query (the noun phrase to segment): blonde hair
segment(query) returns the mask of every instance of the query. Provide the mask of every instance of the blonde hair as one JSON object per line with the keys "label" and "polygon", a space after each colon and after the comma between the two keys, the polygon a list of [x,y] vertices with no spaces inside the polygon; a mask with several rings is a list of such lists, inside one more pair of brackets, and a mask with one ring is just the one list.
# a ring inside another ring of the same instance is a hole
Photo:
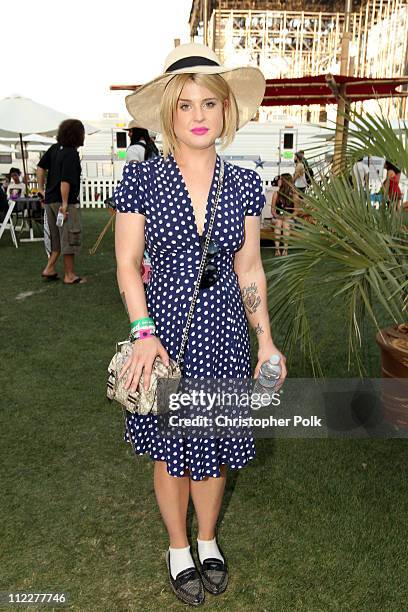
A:
{"label": "blonde hair", "polygon": [[[177,141],[173,125],[173,116],[184,85],[190,79],[198,85],[202,86],[212,91],[214,95],[222,101],[223,105],[223,113],[224,119],[222,131],[220,135],[221,143],[221,149],[225,149],[233,140],[238,127],[239,116],[238,109],[235,97],[227,82],[221,75],[215,74],[192,74],[188,73],[176,75],[166,84],[160,107],[160,116],[162,128],[163,151],[163,155],[165,159],[177,149]],[[224,100],[228,100],[228,107],[224,107]]]}

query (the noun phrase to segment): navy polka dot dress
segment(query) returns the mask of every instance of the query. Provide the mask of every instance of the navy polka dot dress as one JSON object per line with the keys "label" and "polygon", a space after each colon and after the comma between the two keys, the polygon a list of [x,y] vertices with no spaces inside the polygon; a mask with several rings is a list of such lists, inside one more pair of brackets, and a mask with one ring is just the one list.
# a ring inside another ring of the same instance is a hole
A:
{"label": "navy polka dot dress", "polygon": [[[158,336],[171,358],[177,357],[201,259],[200,241],[192,204],[183,177],[174,158],[171,154],[166,161],[161,157],[125,166],[122,180],[115,192],[117,211],[143,214],[145,218],[145,244],[151,259],[152,270],[146,296],[149,315],[154,319]],[[253,170],[245,169],[225,162],[224,180],[211,237],[219,245],[219,251],[214,260],[218,270],[218,280],[214,285],[199,292],[186,346],[182,370],[183,376],[193,378],[251,378],[250,348],[248,326],[237,277],[233,268],[234,253],[243,243],[245,215],[260,215],[265,203],[260,176]],[[152,459],[166,461],[168,473],[176,477],[183,476],[187,467],[192,480],[201,480],[207,476],[220,477],[220,464],[226,464],[232,469],[242,468],[255,454],[254,438],[162,438],[157,435],[156,415],[133,415],[127,412],[127,422],[136,454],[149,454]],[[217,155],[205,218],[204,236],[207,232],[220,171],[220,159]],[[123,441],[130,442],[127,430]]]}

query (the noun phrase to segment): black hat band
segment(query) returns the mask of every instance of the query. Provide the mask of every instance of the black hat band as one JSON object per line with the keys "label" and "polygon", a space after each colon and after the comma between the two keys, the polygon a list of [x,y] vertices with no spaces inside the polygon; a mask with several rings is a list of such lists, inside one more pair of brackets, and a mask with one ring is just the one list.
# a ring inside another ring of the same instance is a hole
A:
{"label": "black hat band", "polygon": [[183,58],[177,61],[172,64],[167,68],[166,73],[185,68],[191,68],[204,65],[213,66],[221,66],[218,62],[204,57],[198,56],[188,56],[190,57]]}

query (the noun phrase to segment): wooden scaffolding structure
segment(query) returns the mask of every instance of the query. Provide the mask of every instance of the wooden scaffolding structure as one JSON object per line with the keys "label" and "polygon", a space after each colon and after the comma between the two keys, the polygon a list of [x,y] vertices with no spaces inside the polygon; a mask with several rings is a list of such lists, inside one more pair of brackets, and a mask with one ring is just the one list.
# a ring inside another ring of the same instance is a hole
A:
{"label": "wooden scaffolding structure", "polygon": [[[353,0],[350,4],[351,12],[345,15],[345,0],[288,0],[193,0],[190,18],[191,39],[201,35],[227,65],[250,64],[260,67],[267,78],[293,78],[332,72],[346,74],[351,76],[372,77],[395,77],[408,75],[408,3],[403,0]],[[391,117],[406,117],[406,99],[392,99],[381,102],[382,109]],[[298,113],[303,120],[318,121],[321,115],[320,107],[298,108]],[[349,34],[349,55],[346,65],[341,61],[343,35],[346,29]],[[291,115],[295,114],[292,106]]]}

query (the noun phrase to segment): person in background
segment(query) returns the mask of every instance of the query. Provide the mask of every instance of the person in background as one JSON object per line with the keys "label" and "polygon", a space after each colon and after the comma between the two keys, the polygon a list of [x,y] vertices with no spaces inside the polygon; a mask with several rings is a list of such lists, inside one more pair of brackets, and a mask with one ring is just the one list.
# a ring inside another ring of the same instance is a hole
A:
{"label": "person in background", "polygon": [[0,223],[4,221],[6,215],[9,208],[8,201],[5,189],[4,188],[2,183],[0,181]]}
{"label": "person in background", "polygon": [[[284,256],[288,254],[288,240],[290,232],[290,227],[294,222],[294,215],[296,215],[299,207],[299,196],[294,186],[292,177],[289,173],[285,173],[278,177],[278,191],[272,194],[271,210],[272,216],[275,220],[274,224],[275,244],[275,256]],[[283,249],[281,252],[280,247],[283,232]]]}
{"label": "person in background", "polygon": [[299,154],[300,153],[296,153],[294,157],[295,165],[295,171],[293,177],[294,185],[300,192],[304,193],[307,187],[307,183],[305,171],[305,167]]}
{"label": "person in background", "polygon": [[150,137],[152,142],[156,148],[157,152],[157,155],[160,155],[160,153],[159,149],[158,149],[156,144],[157,134],[154,132],[150,130],[148,130],[148,133]]}
{"label": "person in background", "polygon": [[387,172],[386,178],[382,186],[383,200],[388,209],[392,204],[397,210],[400,208],[403,197],[403,195],[399,186],[401,171],[398,167],[391,163],[390,161],[386,160],[384,166],[384,168]]}
{"label": "person in background", "polygon": [[[77,275],[74,270],[74,257],[81,250],[82,236],[82,226],[79,202],[81,167],[79,156],[77,149],[84,144],[85,128],[81,121],[74,119],[67,119],[60,124],[57,136],[57,143],[52,145],[45,153],[39,162],[37,168],[38,192],[44,199],[51,241],[51,254],[41,275],[48,280],[57,279],[58,276],[54,268],[61,252],[64,260],[64,283],[69,285],[87,282],[86,279]],[[63,216],[63,226],[57,226],[57,218],[60,211]],[[44,187],[46,177],[46,189],[44,198]]]}
{"label": "person in background", "polygon": [[132,120],[129,124],[127,129],[129,133],[130,145],[127,149],[126,156],[126,162],[131,162],[135,163],[147,160],[155,157],[160,154],[147,129],[140,127],[136,121]]}
{"label": "person in background", "polygon": [[25,196],[26,186],[23,180],[22,173],[20,169],[12,167],[9,173],[9,181],[7,187],[7,199],[15,199]]}
{"label": "person in background", "polygon": [[[159,155],[159,152],[152,137],[151,138],[149,130],[139,127],[137,121],[132,120],[129,124],[127,129],[129,133],[130,141],[130,145],[127,150],[126,157],[126,163],[137,163],[151,159]],[[150,276],[151,264],[149,254],[145,248],[141,265],[141,272],[142,280],[145,286],[148,284]]]}
{"label": "person in background", "polygon": [[359,190],[363,190],[367,193],[369,193],[369,166],[363,162],[363,158],[359,158],[353,166],[353,174],[354,178]]}
{"label": "person in background", "polygon": [[308,186],[310,186],[314,177],[314,172],[307,159],[306,159],[304,150],[300,150],[297,154],[304,166],[305,171],[305,175],[306,181]]}

